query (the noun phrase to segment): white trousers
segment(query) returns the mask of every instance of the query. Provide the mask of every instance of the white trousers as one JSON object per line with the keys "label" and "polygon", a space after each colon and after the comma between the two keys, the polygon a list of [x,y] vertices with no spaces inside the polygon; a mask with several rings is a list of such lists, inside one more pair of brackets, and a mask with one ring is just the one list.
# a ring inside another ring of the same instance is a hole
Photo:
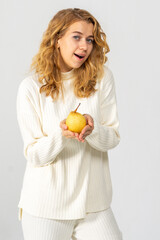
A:
{"label": "white trousers", "polygon": [[23,210],[22,217],[22,228],[23,232],[24,240],[78,240],[122,240],[122,234],[118,226],[114,216],[111,208],[107,208],[109,209],[98,212],[92,213],[87,213],[87,215],[84,219],[66,220],[59,220],[43,218],[36,217],[31,215],[27,213]]}

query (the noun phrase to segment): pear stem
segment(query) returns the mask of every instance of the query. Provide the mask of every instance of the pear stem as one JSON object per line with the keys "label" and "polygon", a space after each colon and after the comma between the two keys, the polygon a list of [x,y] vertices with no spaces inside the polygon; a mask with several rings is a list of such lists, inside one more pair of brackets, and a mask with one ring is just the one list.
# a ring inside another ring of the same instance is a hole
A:
{"label": "pear stem", "polygon": [[75,110],[73,111],[76,112],[79,107],[81,103],[79,103],[79,104]]}

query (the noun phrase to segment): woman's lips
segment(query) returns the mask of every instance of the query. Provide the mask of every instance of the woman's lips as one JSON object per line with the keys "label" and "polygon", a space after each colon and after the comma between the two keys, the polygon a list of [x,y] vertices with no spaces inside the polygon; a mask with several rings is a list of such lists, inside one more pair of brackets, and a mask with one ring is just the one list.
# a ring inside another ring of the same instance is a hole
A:
{"label": "woman's lips", "polygon": [[74,53],[74,54],[77,60],[78,59],[80,61],[82,61],[84,59],[85,55],[79,55]]}

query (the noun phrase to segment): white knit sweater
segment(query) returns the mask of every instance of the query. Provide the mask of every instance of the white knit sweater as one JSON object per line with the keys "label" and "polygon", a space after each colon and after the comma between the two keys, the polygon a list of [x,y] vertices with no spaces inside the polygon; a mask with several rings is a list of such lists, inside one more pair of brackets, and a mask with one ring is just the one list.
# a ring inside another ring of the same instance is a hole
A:
{"label": "white knit sweater", "polygon": [[[27,161],[23,182],[19,204],[19,220],[21,220],[22,209],[35,216],[57,219],[80,219],[85,217],[87,212],[95,212],[107,209],[110,205],[112,197],[112,187],[109,168],[108,155],[107,151],[117,146],[120,140],[120,136],[118,131],[119,125],[116,100],[115,88],[115,84],[112,72],[108,67],[104,66],[105,70],[105,77],[95,86],[98,90],[95,94],[88,98],[78,98],[74,96],[72,84],[74,69],[66,73],[62,73],[62,77],[64,84],[65,94],[65,101],[63,102],[60,95],[58,101],[53,101],[51,97],[46,97],[44,93],[40,94],[39,89],[41,85],[38,81],[36,75],[25,78],[19,85],[17,96],[17,118],[24,144],[24,155]],[[77,112],[89,114],[94,118],[94,129],[91,134],[87,136],[84,143],[80,142],[75,139],[69,139],[62,136],[62,132],[59,126],[60,122],[68,116],[68,114],[76,108],[80,102],[82,102]]]}

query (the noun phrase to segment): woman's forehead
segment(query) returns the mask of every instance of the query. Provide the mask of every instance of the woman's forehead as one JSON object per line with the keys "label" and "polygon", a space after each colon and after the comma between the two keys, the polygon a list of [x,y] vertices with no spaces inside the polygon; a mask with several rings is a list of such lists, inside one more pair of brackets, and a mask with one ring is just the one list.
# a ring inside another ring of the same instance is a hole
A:
{"label": "woman's forehead", "polygon": [[89,23],[85,21],[78,21],[70,25],[67,31],[69,33],[77,32],[88,35],[93,35],[93,24],[91,23]]}

